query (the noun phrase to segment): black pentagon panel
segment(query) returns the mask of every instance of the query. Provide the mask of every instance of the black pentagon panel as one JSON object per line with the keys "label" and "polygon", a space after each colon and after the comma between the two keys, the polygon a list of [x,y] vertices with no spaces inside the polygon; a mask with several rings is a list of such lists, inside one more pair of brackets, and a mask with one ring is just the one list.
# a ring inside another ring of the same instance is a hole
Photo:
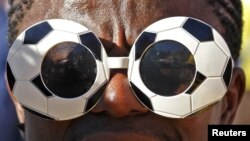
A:
{"label": "black pentagon panel", "polygon": [[87,33],[86,33],[79,35],[80,37],[81,43],[91,50],[95,56],[96,58],[97,59],[101,61],[102,61],[101,56],[101,44],[100,42],[95,35],[91,32]]}
{"label": "black pentagon panel", "polygon": [[45,96],[49,97],[53,95],[52,93],[48,91],[46,87],[44,85],[41,79],[41,76],[39,75],[35,77],[32,81],[33,84],[38,88],[39,88],[39,89]]}
{"label": "black pentagon panel", "polygon": [[99,100],[102,96],[105,88],[106,88],[106,84],[102,86],[96,93],[92,95],[92,97],[88,99],[87,104],[85,108],[85,111],[89,111]]}
{"label": "black pentagon panel", "polygon": [[51,26],[50,26],[48,22],[43,22],[39,24],[32,27],[25,32],[24,43],[25,44],[36,44],[41,40],[50,32],[53,30]]}
{"label": "black pentagon panel", "polygon": [[230,59],[227,64],[223,77],[225,83],[228,88],[232,75],[231,72],[232,74],[232,60]]}
{"label": "black pentagon panel", "polygon": [[203,82],[206,78],[206,76],[205,76],[199,72],[197,71],[194,83],[192,85],[186,92],[188,94],[192,94],[196,88],[197,89],[200,85],[202,82],[203,84]]}
{"label": "black pentagon panel", "polygon": [[191,34],[197,39],[202,42],[207,41],[212,41],[213,39],[213,35],[211,27],[210,27],[207,25],[201,22],[194,19],[189,18],[185,23],[183,26],[183,28]]}
{"label": "black pentagon panel", "polygon": [[131,85],[135,95],[137,96],[140,101],[150,109],[153,110],[153,109],[150,99],[139,89],[131,82],[130,83]]}
{"label": "black pentagon panel", "polygon": [[147,32],[143,32],[140,36],[138,40],[136,41],[135,46],[135,60],[139,59],[143,53],[146,48],[153,43],[154,43],[156,36],[156,34],[154,33]]}
{"label": "black pentagon panel", "polygon": [[9,87],[11,91],[12,91],[15,84],[16,80],[14,76],[10,66],[8,62],[7,64],[7,78]]}

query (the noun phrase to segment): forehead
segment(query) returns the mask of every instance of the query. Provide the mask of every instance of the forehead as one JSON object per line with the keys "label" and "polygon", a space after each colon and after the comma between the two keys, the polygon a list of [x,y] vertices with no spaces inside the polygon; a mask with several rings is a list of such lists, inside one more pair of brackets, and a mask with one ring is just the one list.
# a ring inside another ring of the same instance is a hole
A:
{"label": "forehead", "polygon": [[[29,10],[25,11],[25,14],[23,20],[17,24],[18,33],[22,32],[22,31],[30,26],[35,23],[47,19],[58,18],[62,18],[72,20],[81,23],[89,28],[99,36],[109,36],[111,37],[114,33],[114,31],[120,28],[124,29],[124,33],[127,38],[131,38],[132,41],[144,28],[156,21],[167,17],[178,16],[187,16],[196,18],[204,21],[211,25],[220,32],[223,33],[223,29],[220,24],[213,11],[213,7],[205,0],[114,0],[63,0],[65,1],[57,0],[43,0],[45,1],[34,0],[34,2]],[[106,33],[104,35],[103,33],[104,28]]]}

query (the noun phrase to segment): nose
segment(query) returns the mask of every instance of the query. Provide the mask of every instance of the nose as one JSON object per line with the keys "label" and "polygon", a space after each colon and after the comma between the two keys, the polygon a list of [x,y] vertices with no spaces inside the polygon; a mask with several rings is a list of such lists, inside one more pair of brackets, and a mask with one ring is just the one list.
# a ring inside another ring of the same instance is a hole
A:
{"label": "nose", "polygon": [[135,96],[129,84],[127,76],[125,70],[116,70],[111,72],[111,78],[103,94],[102,98],[96,106],[92,109],[92,113],[96,113],[96,114],[100,113],[104,113],[112,116],[116,118],[120,118],[128,116],[143,114],[148,112],[148,109],[141,104]]}

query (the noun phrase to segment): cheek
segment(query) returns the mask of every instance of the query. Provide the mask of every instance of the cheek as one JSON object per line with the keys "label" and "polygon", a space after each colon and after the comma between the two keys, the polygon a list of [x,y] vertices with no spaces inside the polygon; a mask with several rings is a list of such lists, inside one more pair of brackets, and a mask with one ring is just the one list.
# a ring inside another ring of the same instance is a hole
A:
{"label": "cheek", "polygon": [[26,111],[25,112],[25,133],[26,139],[31,139],[37,141],[57,141],[62,140],[63,137],[65,132],[66,132],[67,128],[70,123],[70,121],[56,121],[42,118],[32,114],[30,112]]}
{"label": "cheek", "polygon": [[[182,131],[183,137],[187,139],[188,139],[192,138],[194,141],[203,140],[207,140],[208,125],[213,124],[219,124],[220,122],[219,104],[216,104],[216,105],[207,111],[199,115],[192,117],[184,119],[178,121],[177,126],[176,126],[179,131]],[[179,128],[181,129],[178,129]]]}

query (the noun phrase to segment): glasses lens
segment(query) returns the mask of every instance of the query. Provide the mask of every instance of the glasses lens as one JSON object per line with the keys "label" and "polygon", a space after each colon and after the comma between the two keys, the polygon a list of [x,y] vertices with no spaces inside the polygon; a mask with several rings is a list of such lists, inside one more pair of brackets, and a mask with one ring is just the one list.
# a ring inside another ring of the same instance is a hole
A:
{"label": "glasses lens", "polygon": [[79,96],[85,93],[90,89],[94,82],[96,77],[96,64],[94,56],[90,52],[90,51],[83,46],[79,44],[71,42],[64,42],[56,45],[51,49],[49,51],[46,55],[43,61],[41,70],[43,82],[52,93],[60,97],[67,98],[74,98]]}
{"label": "glasses lens", "polygon": [[195,75],[196,70],[194,57],[191,53],[185,46],[178,42],[170,40],[164,40],[156,43],[152,45],[147,49],[142,57],[140,65],[140,72],[142,80],[146,86],[148,88],[155,93],[162,96],[171,96],[179,94],[185,91],[189,87],[193,80]]}

